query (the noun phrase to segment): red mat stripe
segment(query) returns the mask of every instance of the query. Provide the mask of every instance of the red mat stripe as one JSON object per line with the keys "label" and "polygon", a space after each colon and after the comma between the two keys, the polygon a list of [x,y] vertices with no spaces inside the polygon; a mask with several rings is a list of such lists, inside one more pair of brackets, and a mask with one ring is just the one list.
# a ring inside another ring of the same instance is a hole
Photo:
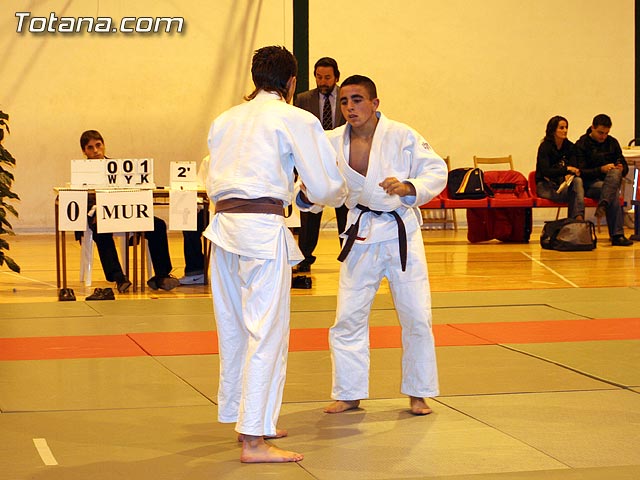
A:
{"label": "red mat stripe", "polygon": [[48,337],[10,338],[0,338],[0,360],[38,360],[84,358],[125,357],[133,357],[147,355],[142,349],[124,335],[101,335],[99,336],[70,336]]}
{"label": "red mat stripe", "polygon": [[[9,338],[0,338],[0,360],[27,360],[153,356],[217,354],[218,350],[216,331],[198,331],[194,332],[168,332],[134,333],[126,335],[80,336]],[[510,322],[436,325],[433,329],[437,346],[461,346],[515,343],[545,343],[634,339],[640,339],[640,318],[624,319],[573,320],[525,322]],[[328,351],[328,329],[324,328],[292,329],[289,351]],[[370,348],[401,348],[401,331],[399,326],[377,326],[370,329]]]}
{"label": "red mat stripe", "polygon": [[465,324],[451,325],[453,327],[493,343],[543,343],[615,340],[640,339],[640,318],[629,318],[625,319],[564,320],[548,321],[514,322]]}

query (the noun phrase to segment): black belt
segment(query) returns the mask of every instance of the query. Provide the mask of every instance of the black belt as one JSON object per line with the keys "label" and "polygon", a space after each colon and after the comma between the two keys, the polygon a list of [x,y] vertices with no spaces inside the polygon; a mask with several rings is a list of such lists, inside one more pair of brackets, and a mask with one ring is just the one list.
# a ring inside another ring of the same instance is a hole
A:
{"label": "black belt", "polygon": [[254,199],[234,198],[225,199],[217,201],[215,205],[215,213],[253,213],[274,214],[284,216],[283,201],[269,197],[262,197]]}
{"label": "black belt", "polygon": [[338,257],[339,262],[344,261],[351,250],[358,234],[360,219],[365,212],[370,212],[377,215],[381,215],[386,213],[392,215],[396,221],[398,230],[399,249],[402,271],[406,271],[407,253],[407,240],[406,229],[401,217],[395,210],[387,212],[383,211],[376,211],[357,203],[356,208],[361,210],[355,223],[350,226],[345,232],[347,237],[343,247]]}

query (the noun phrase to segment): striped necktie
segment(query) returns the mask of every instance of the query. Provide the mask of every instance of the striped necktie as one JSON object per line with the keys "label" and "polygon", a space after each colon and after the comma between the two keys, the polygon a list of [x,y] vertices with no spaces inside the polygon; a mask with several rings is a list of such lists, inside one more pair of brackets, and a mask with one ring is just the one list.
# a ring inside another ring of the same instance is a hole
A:
{"label": "striped necktie", "polygon": [[333,127],[332,112],[330,100],[330,93],[328,94],[322,94],[325,96],[322,117],[322,125],[324,130],[331,130]]}

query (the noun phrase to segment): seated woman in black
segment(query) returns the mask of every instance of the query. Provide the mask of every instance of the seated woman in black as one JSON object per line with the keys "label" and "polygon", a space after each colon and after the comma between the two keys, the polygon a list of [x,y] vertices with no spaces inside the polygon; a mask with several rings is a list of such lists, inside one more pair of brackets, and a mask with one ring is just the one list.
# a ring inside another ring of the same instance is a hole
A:
{"label": "seated woman in black", "polygon": [[546,133],[538,149],[536,168],[536,186],[537,196],[561,203],[568,203],[568,217],[584,221],[584,189],[580,171],[577,167],[574,152],[574,144],[567,139],[568,127],[568,120],[561,116],[554,116],[547,122]]}

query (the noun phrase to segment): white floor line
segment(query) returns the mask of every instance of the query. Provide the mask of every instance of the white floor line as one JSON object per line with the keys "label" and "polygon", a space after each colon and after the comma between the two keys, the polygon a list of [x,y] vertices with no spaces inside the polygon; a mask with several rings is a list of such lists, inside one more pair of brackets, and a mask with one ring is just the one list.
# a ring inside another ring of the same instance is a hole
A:
{"label": "white floor line", "polygon": [[59,465],[52,453],[47,443],[46,439],[42,438],[34,438],[33,441],[36,448],[42,460],[45,465]]}
{"label": "white floor line", "polygon": [[575,288],[580,288],[578,285],[572,282],[565,277],[560,274],[533,257],[525,252],[520,252],[524,255],[537,264],[546,269],[559,278],[570,285]]}
{"label": "white floor line", "polygon": [[20,278],[20,279],[24,279],[32,282],[37,283],[43,284],[52,287],[58,287],[56,286],[58,285],[47,282],[42,281],[28,277],[24,276],[24,275],[13,272],[0,272],[0,274],[4,274]]}

